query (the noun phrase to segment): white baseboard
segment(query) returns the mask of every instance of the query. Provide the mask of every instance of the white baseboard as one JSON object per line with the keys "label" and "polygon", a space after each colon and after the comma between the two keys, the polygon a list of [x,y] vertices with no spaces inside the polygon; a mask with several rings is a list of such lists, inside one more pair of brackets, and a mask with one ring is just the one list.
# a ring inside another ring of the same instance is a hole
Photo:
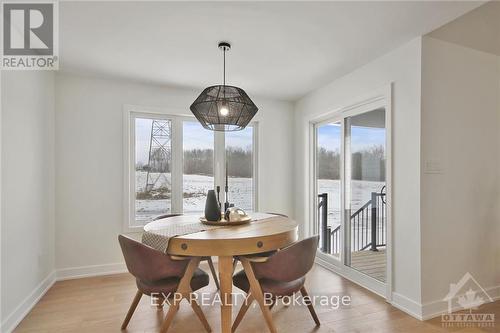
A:
{"label": "white baseboard", "polygon": [[55,270],[48,275],[16,308],[1,324],[0,332],[11,333],[53,285],[56,281],[60,281],[88,277],[99,276],[115,274],[127,272],[126,265],[123,263],[115,263],[113,264],[96,265],[68,268]]}
{"label": "white baseboard", "polygon": [[[111,264],[93,265],[59,269],[56,270],[56,280],[60,281],[83,278],[101,276],[124,273],[128,272],[127,268],[125,263],[115,263]],[[208,269],[208,262],[201,262],[200,267]],[[213,261],[216,269],[217,269],[217,257],[213,257]]]}
{"label": "white baseboard", "polygon": [[109,275],[123,273],[127,272],[127,269],[125,263],[112,263],[114,264],[93,265],[68,268],[60,269],[57,270],[57,281],[61,281],[66,280],[82,278]]}
{"label": "white baseboard", "polygon": [[[448,303],[441,300],[434,300],[436,301],[429,302],[422,305],[422,320],[428,320],[442,315],[443,314],[448,313]],[[485,288],[486,293],[495,301],[500,300],[500,286],[495,286],[493,287]],[[454,311],[458,311],[463,309],[457,305],[451,309]],[[457,295],[456,297],[463,296],[461,295]]]}
{"label": "white baseboard", "polygon": [[[448,304],[440,299],[430,302],[422,304],[396,292],[392,292],[392,300],[390,301],[391,305],[419,320],[423,321],[431,319],[442,315],[448,313]],[[319,265],[347,279],[359,284],[360,281],[356,281],[348,273],[337,266],[332,264],[318,256],[317,255],[315,262]],[[494,301],[500,300],[500,285],[484,289]],[[457,306],[451,310],[456,311],[462,310],[462,308]],[[376,290],[370,290],[376,293]]]}
{"label": "white baseboard", "polygon": [[[421,309],[421,304],[414,301],[402,295],[392,291],[392,299],[390,302],[393,306],[417,319],[422,320]],[[353,278],[349,273],[344,271],[337,266],[332,264],[318,256],[317,256],[315,260],[316,264],[317,264],[347,279],[357,284],[363,283],[367,284],[369,281],[368,277],[366,281],[359,281]],[[383,294],[383,290],[378,291],[375,289],[366,288],[369,290],[385,298]]]}
{"label": "white baseboard", "polygon": [[416,302],[401,294],[394,292],[393,291],[391,305],[419,320],[423,320],[422,313],[422,306],[420,303]]}
{"label": "white baseboard", "polygon": [[45,294],[53,285],[56,281],[56,273],[57,272],[53,271],[43,280],[34,289],[16,308],[13,312],[8,315],[1,325],[0,331],[3,332],[8,333],[12,332],[39,301]]}

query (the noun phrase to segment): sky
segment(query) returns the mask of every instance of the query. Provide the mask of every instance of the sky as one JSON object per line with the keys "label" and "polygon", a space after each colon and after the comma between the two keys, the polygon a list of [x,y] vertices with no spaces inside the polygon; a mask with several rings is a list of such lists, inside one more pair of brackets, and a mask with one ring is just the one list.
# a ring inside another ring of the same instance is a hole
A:
{"label": "sky", "polygon": [[149,149],[149,145],[151,132],[151,127],[152,123],[151,119],[135,118],[135,129],[136,143],[135,145],[136,163],[147,164],[148,160]]}
{"label": "sky", "polygon": [[183,121],[183,138],[184,136],[183,145],[183,150],[202,149],[214,149],[214,136],[213,131],[208,130],[202,127],[200,123],[196,121]]}
{"label": "sky", "polygon": [[[378,146],[380,145],[385,146],[385,129],[381,128],[377,128],[354,126],[351,129],[351,139],[353,151],[357,151],[370,148],[374,146]],[[340,151],[341,143],[341,128],[340,123],[336,123],[332,124],[327,124],[323,125],[318,128],[318,145],[328,150]]]}
{"label": "sky", "polygon": [[226,147],[232,146],[233,147],[237,147],[245,149],[250,148],[250,150],[253,143],[253,127],[247,126],[246,128],[240,131],[226,132],[225,137]]}
{"label": "sky", "polygon": [[[214,145],[214,132],[203,128],[199,122],[195,121],[183,121],[183,150],[202,149],[213,149]],[[150,119],[136,118],[136,129],[135,133],[136,137],[136,163],[147,164],[148,160],[152,120]],[[252,136],[253,128],[249,126],[242,131],[230,132],[226,132],[226,146],[231,146],[235,147],[246,148],[252,145]]]}
{"label": "sky", "polygon": [[[196,121],[183,121],[183,150],[200,149],[213,149],[214,143],[214,132],[205,129]],[[375,145],[385,145],[385,129],[354,126],[351,131],[353,150],[357,151],[369,148]],[[148,159],[152,120],[148,119],[136,118],[136,161],[143,164],[147,163]],[[340,123],[324,124],[318,128],[318,143],[320,147],[324,147],[328,150],[336,150],[340,151],[341,137],[341,130]],[[226,146],[234,146],[242,148],[247,148],[252,145],[253,128],[250,126],[241,131],[231,132],[226,132]]]}

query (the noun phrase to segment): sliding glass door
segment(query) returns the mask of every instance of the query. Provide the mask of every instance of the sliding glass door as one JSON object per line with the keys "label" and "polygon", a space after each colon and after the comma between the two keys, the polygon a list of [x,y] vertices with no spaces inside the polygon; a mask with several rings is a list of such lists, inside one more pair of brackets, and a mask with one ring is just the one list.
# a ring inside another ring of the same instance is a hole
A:
{"label": "sliding glass door", "polygon": [[345,264],[384,283],[386,279],[386,257],[385,253],[386,239],[386,203],[385,192],[386,148],[385,109],[380,109],[345,118],[345,167],[346,209],[345,224],[349,240],[348,254],[345,259]]}
{"label": "sliding glass door", "polygon": [[320,235],[319,251],[339,265],[352,269],[354,273],[366,275],[382,283],[386,281],[387,200],[386,195],[386,111],[382,106],[368,111],[353,113],[315,124],[315,155],[314,159],[316,216],[313,230]]}
{"label": "sliding glass door", "polygon": [[317,136],[316,140],[317,144],[316,155],[316,184],[318,203],[318,222],[316,233],[320,234],[320,249],[323,253],[332,255],[339,261],[342,247],[341,224],[341,217],[342,213],[341,204],[341,159],[342,129],[341,122],[336,122],[328,122],[317,126]]}

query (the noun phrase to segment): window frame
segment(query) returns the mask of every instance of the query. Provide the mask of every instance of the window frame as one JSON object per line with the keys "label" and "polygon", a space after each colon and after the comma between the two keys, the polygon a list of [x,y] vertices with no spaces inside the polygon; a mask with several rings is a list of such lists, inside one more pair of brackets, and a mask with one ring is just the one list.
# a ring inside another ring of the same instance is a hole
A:
{"label": "window frame", "polygon": [[[247,127],[252,127],[252,164],[253,162],[252,171],[252,208],[250,211],[254,212],[258,211],[258,154],[258,136],[259,125],[258,121],[253,121],[248,124]],[[223,164],[222,169],[225,173],[226,155],[225,135],[222,135],[223,142],[222,149],[223,160]],[[225,178],[225,174],[223,172],[220,184],[223,184]],[[216,132],[222,134],[225,132]],[[221,189],[223,189],[223,185],[221,185]],[[224,195],[224,201],[225,199],[225,193]]]}
{"label": "window frame", "polygon": [[[123,108],[123,152],[124,160],[123,185],[124,183],[123,209],[124,215],[122,228],[125,233],[142,232],[144,226],[136,224],[135,219],[135,153],[136,149],[135,130],[135,118],[143,118],[167,120],[172,121],[172,135],[171,139],[172,159],[171,180],[172,184],[171,195],[171,213],[183,213],[183,180],[184,176],[183,169],[184,158],[183,149],[183,121],[198,121],[194,116],[186,115],[185,110],[171,108],[166,109],[125,104]],[[224,188],[226,151],[225,142],[225,132],[214,131],[214,187],[220,184],[222,190]],[[253,164],[252,187],[252,210],[257,212],[258,202],[258,133],[258,121],[248,124],[253,128],[252,135],[252,160]],[[225,196],[222,192],[221,201],[225,201]]]}

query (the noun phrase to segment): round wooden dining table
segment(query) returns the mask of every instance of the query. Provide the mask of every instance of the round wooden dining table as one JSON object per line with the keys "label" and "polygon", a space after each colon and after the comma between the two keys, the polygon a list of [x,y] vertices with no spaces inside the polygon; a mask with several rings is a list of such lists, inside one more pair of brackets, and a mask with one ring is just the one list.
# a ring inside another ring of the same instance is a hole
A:
{"label": "round wooden dining table", "polygon": [[[256,220],[244,225],[221,227],[179,235],[172,235],[168,240],[167,254],[178,256],[189,256],[193,257],[179,286],[189,286],[192,274],[199,264],[200,257],[211,256],[218,256],[218,266],[220,286],[221,306],[221,332],[226,333],[231,333],[232,315],[232,286],[233,256],[258,254],[282,248],[298,240],[298,224],[293,220],[284,216],[272,214],[254,213]],[[183,229],[184,225],[188,231],[200,223],[200,214],[196,215],[182,215],[170,217],[149,223],[144,228],[145,232],[154,234],[166,226]],[[271,316],[266,307],[263,311],[265,317]]]}

